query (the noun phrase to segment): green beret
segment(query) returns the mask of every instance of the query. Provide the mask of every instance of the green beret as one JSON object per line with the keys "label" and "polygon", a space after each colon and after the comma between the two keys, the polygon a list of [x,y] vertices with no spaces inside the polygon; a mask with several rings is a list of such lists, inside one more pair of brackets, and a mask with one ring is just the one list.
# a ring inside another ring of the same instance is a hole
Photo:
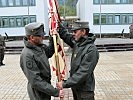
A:
{"label": "green beret", "polygon": [[30,35],[43,36],[46,34],[44,30],[44,24],[42,23],[32,22],[34,23],[30,23],[26,25],[25,26],[25,31],[26,35]]}

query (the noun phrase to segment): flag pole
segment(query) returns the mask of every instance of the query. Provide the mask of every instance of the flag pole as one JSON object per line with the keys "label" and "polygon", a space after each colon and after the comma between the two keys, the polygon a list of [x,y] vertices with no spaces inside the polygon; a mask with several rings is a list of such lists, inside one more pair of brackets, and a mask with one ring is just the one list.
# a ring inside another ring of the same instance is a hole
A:
{"label": "flag pole", "polygon": [[[56,71],[58,82],[61,82],[61,77],[60,66],[58,52],[58,48],[57,41],[57,37],[54,32],[58,32],[55,30],[54,31],[55,21],[54,23],[52,18],[51,16],[52,21],[51,22],[52,26],[51,24],[52,30],[53,31],[51,31],[53,35],[52,34],[54,44],[55,56],[54,54],[55,58],[56,68],[57,71]],[[58,21],[62,21],[61,20],[59,13],[59,8],[57,0],[54,0],[55,5],[57,10],[57,13]],[[53,15],[54,15],[53,8],[51,12],[52,14]],[[63,100],[63,97],[60,97],[60,100]],[[52,22],[53,22],[53,23],[52,24]]]}
{"label": "flag pole", "polygon": [[56,35],[53,35],[54,46],[55,52],[55,57],[56,63],[57,75],[58,82],[62,81],[61,80],[60,69],[59,59],[58,55],[58,51],[57,42]]}
{"label": "flag pole", "polygon": [[[54,42],[55,48],[55,58],[56,62],[57,74],[58,82],[61,82],[60,67],[59,60],[58,51],[57,42],[56,35],[53,35]],[[55,1],[55,5],[57,10],[58,17],[58,21],[62,21],[61,20],[59,13],[59,8],[57,0],[53,0]],[[60,100],[63,100],[63,97],[60,97]]]}
{"label": "flag pole", "polygon": [[[54,46],[55,52],[55,57],[56,67],[57,71],[56,71],[58,82],[61,82],[60,67],[59,60],[58,51],[57,42],[56,35],[53,35]],[[63,100],[63,97],[60,97],[60,100]]]}

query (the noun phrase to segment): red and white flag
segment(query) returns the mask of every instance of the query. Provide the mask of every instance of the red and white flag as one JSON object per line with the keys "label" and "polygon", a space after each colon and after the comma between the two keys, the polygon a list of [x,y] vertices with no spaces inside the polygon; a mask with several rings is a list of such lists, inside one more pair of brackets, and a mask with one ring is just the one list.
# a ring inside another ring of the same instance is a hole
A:
{"label": "red and white flag", "polygon": [[[57,36],[56,40],[57,44],[56,43],[57,47],[58,51],[57,49],[58,57],[59,61],[57,62],[55,58],[55,54],[52,58],[52,65],[53,71],[56,71],[56,74],[57,76],[60,75],[60,78],[63,79],[65,78],[66,72],[66,67],[65,58],[65,54],[64,49],[63,42],[58,33],[57,34],[57,29],[59,25],[58,24],[59,21],[61,21],[58,10],[59,9],[58,5],[57,0],[49,0],[48,4],[49,10],[49,22],[50,34],[55,34],[52,32],[56,32]],[[55,63],[59,63],[59,66],[57,67],[60,67],[60,73],[57,72],[59,72],[56,65],[58,65]]]}

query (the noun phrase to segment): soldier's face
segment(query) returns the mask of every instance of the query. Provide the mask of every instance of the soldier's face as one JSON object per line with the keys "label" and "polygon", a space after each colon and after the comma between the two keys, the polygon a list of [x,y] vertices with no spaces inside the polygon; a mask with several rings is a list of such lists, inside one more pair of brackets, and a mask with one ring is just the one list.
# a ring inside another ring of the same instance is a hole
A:
{"label": "soldier's face", "polygon": [[43,42],[44,36],[32,36],[32,39],[31,39],[34,44],[36,45],[43,44]]}
{"label": "soldier's face", "polygon": [[74,39],[76,40],[74,41],[78,41],[83,35],[84,37],[84,31],[79,29],[80,30],[76,30],[72,32],[74,33],[72,34]]}

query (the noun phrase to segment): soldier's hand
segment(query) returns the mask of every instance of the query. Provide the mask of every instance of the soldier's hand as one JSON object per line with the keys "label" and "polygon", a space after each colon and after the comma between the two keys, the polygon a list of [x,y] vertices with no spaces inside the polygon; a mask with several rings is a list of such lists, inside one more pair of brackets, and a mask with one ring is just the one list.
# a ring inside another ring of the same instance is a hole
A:
{"label": "soldier's hand", "polygon": [[64,92],[63,88],[61,91],[60,89],[59,96],[59,97],[63,98],[65,93]]}
{"label": "soldier's hand", "polygon": [[62,87],[63,81],[59,81],[61,82],[56,83],[56,87],[61,90],[63,89],[63,85]]}
{"label": "soldier's hand", "polygon": [[50,34],[51,36],[56,35],[58,34],[56,29],[52,29],[54,30],[51,30]]}

